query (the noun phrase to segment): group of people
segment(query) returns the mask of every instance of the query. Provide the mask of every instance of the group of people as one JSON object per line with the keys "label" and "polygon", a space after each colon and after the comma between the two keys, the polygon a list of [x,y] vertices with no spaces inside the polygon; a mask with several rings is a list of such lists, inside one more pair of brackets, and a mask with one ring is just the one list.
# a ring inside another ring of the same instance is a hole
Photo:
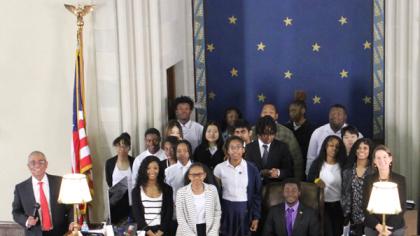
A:
{"label": "group of people", "polygon": [[[111,220],[115,225],[130,216],[136,221],[138,230],[144,230],[148,236],[175,235],[268,235],[320,235],[319,214],[299,201],[301,190],[300,181],[312,182],[323,188],[325,204],[325,223],[322,227],[326,235],[338,236],[342,234],[343,226],[350,224],[353,235],[404,235],[404,221],[402,213],[386,217],[387,227],[384,233],[381,224],[381,217],[366,211],[373,183],[379,181],[390,181],[398,184],[402,210],[405,202],[405,178],[392,171],[393,156],[386,146],[380,145],[375,148],[371,140],[365,137],[354,127],[347,124],[347,113],[345,107],[333,104],[329,112],[329,123],[315,129],[305,117],[306,105],[300,100],[292,102],[289,107],[290,122],[282,125],[277,122],[278,113],[274,104],[264,104],[261,115],[253,128],[242,116],[237,108],[227,108],[222,128],[217,122],[209,121],[204,127],[190,119],[195,103],[188,97],[182,96],[175,100],[176,120],[169,121],[163,135],[155,128],[147,129],[144,136],[147,149],[135,158],[130,156],[131,141],[129,134],[123,133],[113,141],[117,155],[107,160],[105,167],[107,185],[111,187],[126,178],[129,191],[119,201],[111,206]],[[272,208],[262,216],[262,187],[273,182],[282,182],[284,202]],[[29,229],[31,203],[25,209],[20,202],[21,195],[17,184],[13,206],[13,214],[17,222]]]}

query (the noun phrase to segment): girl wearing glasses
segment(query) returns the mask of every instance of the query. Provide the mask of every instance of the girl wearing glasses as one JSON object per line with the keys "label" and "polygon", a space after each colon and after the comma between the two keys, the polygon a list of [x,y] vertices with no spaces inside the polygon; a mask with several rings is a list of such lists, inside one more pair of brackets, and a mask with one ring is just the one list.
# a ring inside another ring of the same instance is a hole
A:
{"label": "girl wearing glasses", "polygon": [[218,193],[216,187],[210,184],[205,183],[207,175],[206,169],[204,165],[200,163],[195,163],[191,165],[186,174],[186,181],[187,185],[178,190],[176,200],[176,207],[178,226],[176,235],[183,236],[193,235],[202,236],[219,236],[219,231],[221,214],[221,210]]}

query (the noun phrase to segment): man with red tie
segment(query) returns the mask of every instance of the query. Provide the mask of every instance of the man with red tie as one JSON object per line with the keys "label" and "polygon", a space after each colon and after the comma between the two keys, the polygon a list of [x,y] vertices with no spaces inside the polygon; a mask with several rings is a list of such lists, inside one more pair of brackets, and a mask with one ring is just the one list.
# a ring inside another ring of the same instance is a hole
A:
{"label": "man with red tie", "polygon": [[61,183],[61,177],[52,175],[46,174],[48,163],[44,154],[38,151],[33,151],[28,158],[28,167],[32,175],[30,178],[20,183],[15,186],[14,197],[12,205],[12,213],[14,220],[25,229],[25,236],[62,236],[69,228],[69,224],[72,219],[72,209],[70,205],[59,204],[57,201]]}

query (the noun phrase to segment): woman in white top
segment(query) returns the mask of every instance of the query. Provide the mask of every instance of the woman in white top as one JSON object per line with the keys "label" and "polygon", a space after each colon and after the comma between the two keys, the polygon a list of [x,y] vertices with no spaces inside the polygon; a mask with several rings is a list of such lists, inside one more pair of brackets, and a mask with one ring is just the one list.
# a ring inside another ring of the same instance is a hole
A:
{"label": "woman in white top", "polygon": [[169,223],[171,220],[173,212],[172,188],[165,183],[164,182],[164,178],[163,169],[159,166],[160,160],[154,156],[147,156],[142,162],[139,169],[135,186],[132,192],[133,205],[132,206],[133,216],[137,224],[137,229],[139,230],[146,231],[146,236],[155,236],[170,235],[169,231],[170,227]]}
{"label": "woman in white top", "polygon": [[324,228],[326,236],[336,236],[342,234],[344,219],[343,213],[340,202],[341,198],[342,176],[342,170],[346,156],[345,147],[341,139],[338,136],[332,135],[326,138],[323,143],[318,157],[312,164],[308,176],[308,182],[314,182],[322,188],[324,188],[325,212],[325,226]]}
{"label": "woman in white top", "polygon": [[[126,219],[130,214],[131,197],[129,193],[132,189],[132,167],[134,159],[128,154],[131,148],[131,144],[130,137],[128,133],[123,133],[113,141],[113,145],[115,148],[117,155],[107,160],[105,165],[105,169],[106,181],[109,188],[113,186],[121,181],[125,181],[124,178],[127,178],[126,183],[128,186],[128,190],[121,199],[117,200],[116,202],[110,201],[111,220],[112,224],[117,224],[122,221]],[[112,197],[110,194],[110,199]]]}
{"label": "woman in white top", "polygon": [[218,193],[216,187],[210,184],[204,183],[206,175],[205,167],[200,163],[193,163],[187,171],[186,176],[190,182],[189,184],[179,189],[177,193],[176,202],[176,207],[178,226],[176,233],[177,236],[218,236],[219,234],[220,221],[221,217],[221,210]]}

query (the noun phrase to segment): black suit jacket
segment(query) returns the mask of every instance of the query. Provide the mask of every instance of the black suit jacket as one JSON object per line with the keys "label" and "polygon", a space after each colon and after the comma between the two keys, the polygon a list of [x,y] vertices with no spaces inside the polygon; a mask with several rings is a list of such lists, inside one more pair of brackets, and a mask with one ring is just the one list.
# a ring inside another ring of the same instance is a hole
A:
{"label": "black suit jacket", "polygon": [[[405,177],[396,173],[391,171],[389,179],[389,182],[393,182],[397,184],[401,208],[403,211],[396,215],[386,215],[386,225],[393,227],[393,231],[404,227],[405,225],[404,217],[406,197],[406,188]],[[374,182],[379,182],[379,177],[378,173],[374,173],[365,177],[365,183],[363,186],[363,198],[362,205],[364,210],[365,218],[364,222],[366,226],[370,228],[374,230],[377,223],[381,224],[382,220],[382,215],[371,214],[367,211],[367,207],[369,202],[370,196]]]}
{"label": "black suit jacket", "polygon": [[[25,229],[25,235],[30,236],[42,236],[42,231],[40,223],[28,229],[26,227],[27,218],[33,213],[35,201],[34,191],[32,185],[32,177],[15,186],[14,197],[12,205],[12,214],[15,221]],[[47,174],[50,192],[50,207],[53,230],[51,231],[51,235],[64,235],[68,230],[68,226],[72,219],[72,206],[57,203],[62,177]]]}
{"label": "black suit jacket", "polygon": [[219,147],[217,151],[216,151],[213,156],[208,149],[204,144],[200,144],[195,150],[193,156],[194,163],[195,162],[200,162],[204,164],[212,170],[216,167],[215,166],[224,161],[224,155],[223,150]]}
{"label": "black suit jacket", "polygon": [[[311,208],[305,206],[300,202],[298,209],[297,215],[295,221],[293,225],[292,236],[319,236],[319,224],[318,217],[315,211]],[[270,209],[264,226],[262,236],[287,236],[286,222],[285,215],[285,202],[274,206]]]}
{"label": "black suit jacket", "polygon": [[268,159],[266,164],[264,167],[262,160],[262,155],[260,151],[259,144],[258,140],[251,143],[246,146],[246,160],[253,162],[257,167],[260,172],[265,169],[270,169],[275,168],[280,169],[280,174],[279,178],[273,179],[264,177],[263,183],[266,184],[270,182],[276,181],[280,181],[286,178],[293,176],[293,160],[289,151],[287,144],[284,143],[278,140],[274,139],[270,146],[269,151]]}

